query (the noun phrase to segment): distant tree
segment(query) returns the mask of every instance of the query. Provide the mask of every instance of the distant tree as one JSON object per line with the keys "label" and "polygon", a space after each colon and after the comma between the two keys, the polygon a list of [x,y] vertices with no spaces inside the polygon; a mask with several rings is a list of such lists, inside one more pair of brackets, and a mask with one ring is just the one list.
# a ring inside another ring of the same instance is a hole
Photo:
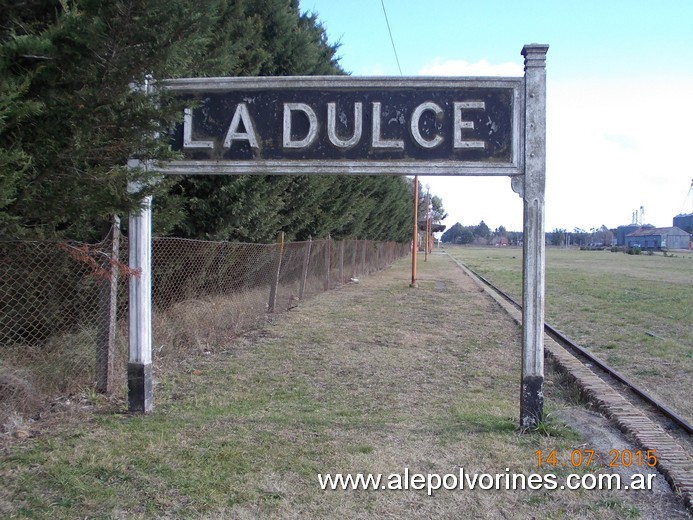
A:
{"label": "distant tree", "polygon": [[521,232],[510,231],[507,235],[508,239],[510,245],[519,245],[522,243],[522,239],[523,233]]}
{"label": "distant tree", "polygon": [[556,228],[547,234],[547,239],[549,244],[553,246],[560,246],[564,245],[564,242],[566,230],[562,228]]}
{"label": "distant tree", "polygon": [[595,233],[595,243],[608,247],[613,243],[614,233],[610,230],[603,224]]}
{"label": "distant tree", "polygon": [[461,244],[470,244],[475,241],[475,237],[471,227],[464,227],[461,233],[458,238],[456,243]]}
{"label": "distant tree", "polygon": [[[443,204],[442,198],[434,194],[430,193],[430,204],[432,207],[432,223],[439,223],[447,217]],[[418,194],[419,198],[418,203],[418,218],[422,221],[424,220],[427,210],[426,202],[427,198],[427,190],[419,180],[419,189]]]}
{"label": "distant tree", "polygon": [[473,233],[475,237],[487,240],[491,239],[491,233],[490,228],[484,223],[483,219],[478,225],[474,227]]}
{"label": "distant tree", "polygon": [[469,244],[474,242],[473,228],[463,226],[458,222],[443,233],[441,240],[443,243],[460,244]]}
{"label": "distant tree", "polygon": [[579,246],[585,246],[590,243],[590,239],[591,237],[590,233],[583,229],[576,227],[574,231],[572,236],[573,244]]}
{"label": "distant tree", "polygon": [[493,232],[493,236],[496,237],[505,237],[507,236],[507,232],[505,227],[501,225]]}
{"label": "distant tree", "polygon": [[440,223],[448,216],[443,206],[443,199],[436,195],[431,196],[432,214],[432,223]]}
{"label": "distant tree", "polygon": [[453,226],[449,227],[446,231],[444,231],[441,237],[441,241],[444,243],[456,243],[456,239],[461,235],[463,227],[462,227],[461,223],[457,222]]}

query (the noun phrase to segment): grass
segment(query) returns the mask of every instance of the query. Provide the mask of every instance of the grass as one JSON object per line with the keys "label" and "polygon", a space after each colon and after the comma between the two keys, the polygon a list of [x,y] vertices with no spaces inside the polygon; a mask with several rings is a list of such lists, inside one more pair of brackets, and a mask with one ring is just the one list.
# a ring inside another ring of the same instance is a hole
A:
{"label": "grass", "polygon": [[462,467],[468,473],[542,473],[552,469],[538,469],[534,452],[556,450],[564,457],[584,441],[569,429],[551,420],[550,411],[571,405],[547,382],[547,418],[541,433],[518,434],[520,341],[519,328],[445,256],[432,255],[428,262],[419,264],[419,289],[408,288],[408,260],[402,259],[390,270],[302,303],[256,332],[237,338],[223,350],[193,355],[155,368],[155,413],[145,416],[128,415],[111,408],[96,413],[73,408],[74,418],[37,426],[29,439],[5,443],[0,461],[0,516],[11,518],[431,518],[597,518],[623,511],[636,515],[662,504],[647,493],[604,491],[441,491],[429,498],[424,491],[321,491],[318,485],[317,473],[413,473],[456,473]]}
{"label": "grass", "polygon": [[[678,253],[673,256],[654,255],[636,256],[600,251],[584,251],[548,248],[546,256],[546,320],[593,353],[639,383],[690,420],[693,420],[693,404],[690,393],[680,390],[693,381],[693,269],[693,253]],[[464,248],[448,248],[451,254],[520,300],[521,294],[522,250],[514,248]]]}

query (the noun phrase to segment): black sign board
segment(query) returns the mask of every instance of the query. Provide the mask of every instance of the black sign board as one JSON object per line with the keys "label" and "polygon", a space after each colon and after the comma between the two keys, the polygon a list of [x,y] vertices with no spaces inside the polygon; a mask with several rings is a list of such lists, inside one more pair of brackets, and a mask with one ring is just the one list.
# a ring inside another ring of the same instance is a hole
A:
{"label": "black sign board", "polygon": [[170,163],[162,169],[166,173],[268,174],[413,174],[436,175],[521,175],[520,123],[523,78],[448,79],[444,78],[357,78],[335,76],[328,77],[217,78],[170,80],[163,85],[188,103],[183,123],[172,132],[172,148],[183,153],[185,160]]}

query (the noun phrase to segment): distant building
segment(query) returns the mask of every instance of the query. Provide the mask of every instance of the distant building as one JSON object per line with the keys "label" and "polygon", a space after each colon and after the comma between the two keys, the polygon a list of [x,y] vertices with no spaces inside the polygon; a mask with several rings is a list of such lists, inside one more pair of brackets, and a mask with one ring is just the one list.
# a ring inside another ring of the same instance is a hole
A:
{"label": "distant building", "polygon": [[626,246],[626,236],[641,229],[641,226],[634,224],[627,225],[619,226],[616,230],[616,246]]}
{"label": "distant building", "polygon": [[670,227],[666,228],[642,228],[627,235],[625,241],[626,247],[638,247],[644,250],[667,249],[688,249],[691,235],[685,231],[677,227]]}
{"label": "distant building", "polygon": [[693,213],[688,214],[679,214],[673,218],[673,226],[677,227],[689,233],[693,233]]}

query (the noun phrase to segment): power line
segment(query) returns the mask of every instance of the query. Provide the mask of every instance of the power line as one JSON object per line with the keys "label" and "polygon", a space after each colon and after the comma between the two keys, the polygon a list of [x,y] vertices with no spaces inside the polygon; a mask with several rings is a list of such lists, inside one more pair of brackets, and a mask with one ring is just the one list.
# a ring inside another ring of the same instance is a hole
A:
{"label": "power line", "polygon": [[400,75],[402,77],[402,71],[399,60],[391,30],[384,2],[384,0],[381,0],[381,3],[386,23],[388,29],[389,35],[396,60]]}

